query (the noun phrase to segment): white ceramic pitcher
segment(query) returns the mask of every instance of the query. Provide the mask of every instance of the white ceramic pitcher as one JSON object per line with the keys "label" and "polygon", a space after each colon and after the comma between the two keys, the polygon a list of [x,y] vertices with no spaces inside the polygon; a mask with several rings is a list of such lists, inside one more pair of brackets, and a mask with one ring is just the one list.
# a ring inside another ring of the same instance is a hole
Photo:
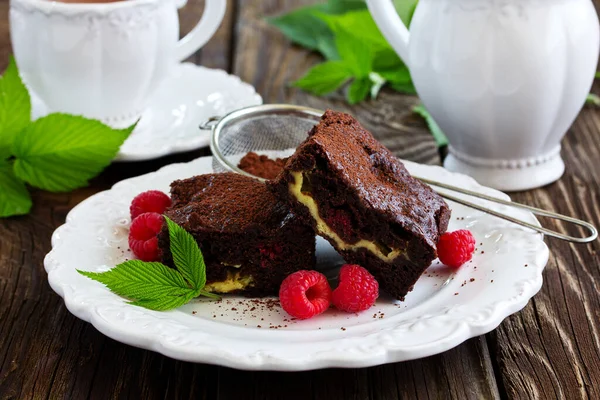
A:
{"label": "white ceramic pitcher", "polygon": [[469,174],[482,183],[503,190],[523,190],[541,186],[556,180],[564,173],[564,164],[560,155],[560,142],[583,106],[594,79],[600,47],[600,34],[598,18],[591,0],[420,0],[413,17],[409,32],[396,13],[391,0],[367,0],[370,12],[386,38],[409,67],[418,93],[424,104],[449,138],[449,155],[443,164],[450,170]]}

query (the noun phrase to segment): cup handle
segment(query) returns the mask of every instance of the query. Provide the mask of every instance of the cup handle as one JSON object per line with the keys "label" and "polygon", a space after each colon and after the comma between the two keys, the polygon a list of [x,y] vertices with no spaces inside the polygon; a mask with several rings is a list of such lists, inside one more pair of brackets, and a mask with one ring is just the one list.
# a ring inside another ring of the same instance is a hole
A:
{"label": "cup handle", "polygon": [[[206,0],[203,14],[198,24],[186,36],[179,40],[176,50],[176,56],[178,61],[183,61],[203,46],[214,34],[224,18],[226,9],[226,0]],[[179,0],[176,5],[184,5]]]}
{"label": "cup handle", "polygon": [[410,35],[408,29],[404,24],[395,9],[392,0],[367,0],[366,2],[369,10],[374,20],[384,36],[404,62],[410,69],[410,64],[408,48]]}

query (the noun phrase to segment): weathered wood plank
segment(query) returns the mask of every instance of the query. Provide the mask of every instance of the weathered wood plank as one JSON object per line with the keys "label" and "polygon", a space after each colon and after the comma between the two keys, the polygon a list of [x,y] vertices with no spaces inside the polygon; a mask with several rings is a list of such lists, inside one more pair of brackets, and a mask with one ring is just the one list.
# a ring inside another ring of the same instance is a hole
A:
{"label": "weathered wood plank", "polygon": [[[503,385],[509,398],[524,393],[539,398],[600,398],[600,272],[599,241],[586,245],[569,244],[555,239],[547,239],[551,252],[551,258],[544,275],[545,281],[541,291],[523,311],[509,318],[489,337],[502,374]],[[567,170],[565,175],[560,181],[545,188],[514,195],[514,200],[585,219],[600,227],[600,190],[598,169],[595,165],[600,156],[600,142],[598,138],[600,123],[597,110],[586,109],[582,113],[567,136],[563,144]],[[552,221],[544,221],[551,228],[577,235],[577,230]]]}
{"label": "weathered wood plank", "polygon": [[[352,113],[385,144],[400,156],[423,162],[436,163],[440,161],[435,143],[419,119],[411,115],[410,106],[419,102],[416,98],[386,91],[382,93],[379,99],[354,106],[348,106],[341,92],[327,98],[314,97],[289,86],[290,82],[300,77],[312,65],[319,61],[319,57],[291,44],[275,29],[267,24],[263,17],[287,11],[300,5],[313,3],[308,1],[285,1],[271,0],[251,3],[241,0],[238,15],[234,73],[256,86],[266,103],[288,103],[306,105],[321,109],[332,108]],[[411,362],[395,364],[366,369],[317,371],[300,374],[253,374],[249,381],[264,382],[263,395],[267,398],[276,398],[287,393],[298,393],[298,398],[310,397],[309,385],[297,387],[299,381],[310,382],[320,390],[312,395],[322,399],[337,398],[444,398],[494,398],[499,396],[486,343],[482,337],[472,340],[445,354]],[[239,396],[244,388],[234,387],[221,383],[221,392],[228,394],[224,398]],[[223,376],[240,378],[240,374],[223,372]],[[294,387],[294,391],[285,391],[288,386]]]}
{"label": "weathered wood plank", "polygon": [[[541,291],[523,311],[509,318],[493,333],[488,336],[493,355],[498,361],[501,387],[508,397],[559,398],[570,398],[593,399],[600,398],[600,303],[600,244],[598,240],[588,245],[574,245],[554,239],[547,239],[552,254],[544,276],[545,280]],[[572,126],[563,142],[563,156],[566,166],[566,173],[559,181],[544,188],[514,195],[514,200],[584,219],[600,227],[600,176],[598,165],[600,158],[600,114],[597,108],[586,107]],[[568,227],[550,220],[542,220],[548,227],[572,234],[580,234],[576,228]],[[596,82],[593,89],[594,93],[600,93],[600,84]],[[594,0],[596,9],[600,11],[600,1]]]}

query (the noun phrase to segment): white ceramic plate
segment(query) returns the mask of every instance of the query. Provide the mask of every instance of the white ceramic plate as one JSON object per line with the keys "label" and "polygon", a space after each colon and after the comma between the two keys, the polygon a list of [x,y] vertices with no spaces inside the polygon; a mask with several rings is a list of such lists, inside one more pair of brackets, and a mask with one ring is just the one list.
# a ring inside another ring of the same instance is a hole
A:
{"label": "white ceramic plate", "polygon": [[[104,271],[131,256],[127,244],[129,203],[136,194],[149,189],[168,191],[170,181],[212,171],[210,158],[201,158],[189,163],[169,165],[154,173],[122,181],[109,190],[91,197],[73,209],[68,215],[66,224],[57,229],[52,238],[53,250],[46,256],[45,263],[51,287],[64,298],[67,308],[76,316],[91,323],[105,335],[131,345],[153,350],[174,358],[194,362],[217,364],[242,369],[267,370],[304,370],[329,367],[363,367],[423,357],[445,351],[472,337],[491,331],[507,316],[521,309],[541,287],[543,269],[550,254],[540,235],[474,210],[452,203],[453,214],[450,229],[468,228],[475,234],[478,246],[473,261],[454,273],[435,262],[420,279],[403,303],[381,297],[372,309],[359,314],[346,314],[332,310],[307,321],[291,320],[274,300],[266,301],[227,296],[222,302],[196,301],[171,312],[156,312],[129,305],[102,285],[78,274],[75,270]],[[405,162],[411,172],[476,191],[506,198],[505,194],[480,186],[470,178],[435,167]],[[318,243],[318,259],[322,267],[331,268],[341,263],[339,256],[321,239]],[[498,205],[497,210],[537,223],[533,215]]]}
{"label": "white ceramic plate", "polygon": [[[252,85],[241,81],[238,77],[218,69],[211,69],[189,63],[183,63],[178,66],[170,77],[166,79],[154,95],[134,132],[122,146],[115,161],[138,161],[158,158],[166,155],[193,150],[208,146],[210,141],[210,131],[203,131],[198,128],[211,117],[224,115],[240,108],[262,104],[262,99]],[[32,93],[33,115],[37,117],[47,114],[48,110],[38,97]]]}

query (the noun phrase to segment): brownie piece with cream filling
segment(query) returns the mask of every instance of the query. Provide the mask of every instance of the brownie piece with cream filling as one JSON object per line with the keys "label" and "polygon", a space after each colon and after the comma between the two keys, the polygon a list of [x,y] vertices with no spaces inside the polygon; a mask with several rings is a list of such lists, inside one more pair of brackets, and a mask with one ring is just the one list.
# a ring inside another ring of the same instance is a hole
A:
{"label": "brownie piece with cream filling", "polygon": [[[252,178],[232,173],[197,175],[188,179],[174,181],[171,185],[172,206],[164,213],[194,237],[202,251],[206,265],[207,283],[204,290],[215,293],[241,293],[250,296],[276,295],[283,279],[297,270],[315,268],[315,237],[313,229],[291,212],[287,204],[279,199],[269,191],[264,183]],[[169,235],[165,224],[158,238],[163,263],[173,266],[172,256],[169,250]]]}
{"label": "brownie piece with cream filling", "polygon": [[395,157],[351,116],[340,112],[328,111],[322,116],[320,123],[311,130],[308,137],[298,148],[277,178],[269,183],[270,188],[282,199],[286,200],[294,212],[313,227],[316,233],[329,241],[348,263],[358,264],[366,268],[375,276],[383,290],[398,299],[403,299],[424,271],[436,257],[436,244],[441,234],[446,231],[451,212],[445,201],[427,185],[412,177],[401,162]]}

